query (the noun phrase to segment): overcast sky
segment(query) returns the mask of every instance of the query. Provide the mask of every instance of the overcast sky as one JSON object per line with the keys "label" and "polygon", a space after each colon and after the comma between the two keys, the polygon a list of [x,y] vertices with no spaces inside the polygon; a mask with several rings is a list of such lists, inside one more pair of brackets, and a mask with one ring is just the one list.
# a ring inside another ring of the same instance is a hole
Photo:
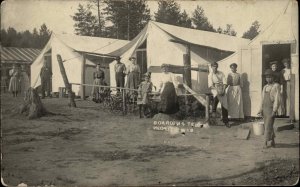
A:
{"label": "overcast sky", "polygon": [[[67,33],[74,34],[74,27],[73,29],[74,22],[70,16],[77,12],[78,3],[85,4],[89,1],[86,0],[7,0],[1,4],[1,28],[5,28],[12,27],[19,31],[29,30],[32,31],[34,27],[39,28],[44,22],[49,29],[57,33]],[[195,8],[199,5],[204,9],[205,13],[209,20],[215,28],[220,27],[225,28],[225,24],[231,24],[240,37],[250,26],[253,21],[258,20],[261,24],[261,28],[267,27],[284,9],[286,7],[288,0],[233,0],[229,1],[223,0],[212,0],[186,1],[180,0],[182,1],[175,1],[180,4],[182,12],[184,9],[191,16]],[[149,9],[150,7],[152,17],[157,10],[157,1],[152,0],[147,2]]]}

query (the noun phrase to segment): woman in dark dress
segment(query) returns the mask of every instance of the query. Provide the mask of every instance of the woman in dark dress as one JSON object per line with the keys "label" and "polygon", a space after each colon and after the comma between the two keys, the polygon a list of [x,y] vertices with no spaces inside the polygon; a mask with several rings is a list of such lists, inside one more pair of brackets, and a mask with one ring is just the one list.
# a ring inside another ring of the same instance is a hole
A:
{"label": "woman in dark dress", "polygon": [[285,109],[282,97],[283,89],[283,83],[284,81],[282,73],[279,71],[278,70],[278,63],[277,61],[273,61],[271,62],[270,63],[270,64],[273,76],[274,82],[279,84],[280,86],[280,96],[279,107],[277,112],[277,116],[283,116],[285,113]]}

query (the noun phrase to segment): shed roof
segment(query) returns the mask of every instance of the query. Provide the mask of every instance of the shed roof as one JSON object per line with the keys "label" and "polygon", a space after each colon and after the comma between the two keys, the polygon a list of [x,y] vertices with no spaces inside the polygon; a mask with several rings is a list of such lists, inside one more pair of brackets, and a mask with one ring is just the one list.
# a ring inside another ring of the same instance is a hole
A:
{"label": "shed roof", "polygon": [[1,45],[1,63],[18,63],[31,64],[36,58],[39,54],[41,50],[40,49],[28,48],[9,47],[2,47]]}

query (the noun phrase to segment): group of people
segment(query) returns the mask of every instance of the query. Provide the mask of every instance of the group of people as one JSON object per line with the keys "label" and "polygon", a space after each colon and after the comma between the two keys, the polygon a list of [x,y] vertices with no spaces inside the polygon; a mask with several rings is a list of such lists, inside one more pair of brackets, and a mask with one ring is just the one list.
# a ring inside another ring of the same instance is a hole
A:
{"label": "group of people", "polygon": [[[276,116],[286,116],[290,115],[290,102],[291,72],[289,59],[286,58],[281,61],[284,67],[280,72],[278,69],[278,62],[274,61],[270,62],[270,69],[268,69],[264,72],[264,76],[266,83],[263,88],[260,109],[257,116],[263,116],[264,120],[265,134],[264,148],[268,148],[268,142],[273,147],[275,147],[274,121]],[[229,121],[229,117],[235,119],[244,119],[243,107],[242,92],[243,82],[239,73],[237,73],[237,64],[234,63],[230,65],[231,71],[226,77],[222,72],[218,70],[218,63],[212,63],[211,66],[212,71],[208,77],[208,85],[213,96],[213,101],[212,108],[213,116],[215,116],[217,105],[220,101],[222,110],[222,120],[227,127],[230,127]]]}
{"label": "group of people", "polygon": [[12,93],[13,97],[17,97],[19,93],[20,94],[24,97],[26,97],[26,95],[27,91],[30,86],[30,83],[29,78],[26,69],[27,68],[23,65],[20,66],[22,67],[18,67],[18,66],[14,64],[9,72],[9,75],[10,77],[8,91]]}
{"label": "group of people", "polygon": [[[124,88],[124,87],[129,89],[128,93],[135,93],[134,91],[130,91],[130,89],[137,89],[139,85],[140,81],[140,77],[141,71],[139,66],[136,62],[136,57],[130,57],[129,59],[132,63],[127,66],[127,68],[125,64],[121,62],[121,58],[119,57],[115,57],[116,63],[114,67],[116,84],[116,87],[118,87],[117,92],[117,94],[120,94],[120,88]],[[103,70],[101,69],[101,65],[97,63],[96,70],[93,75],[94,81],[93,83],[92,94],[95,101],[101,101],[101,97],[99,93],[105,89],[95,86],[96,85],[108,85],[105,81],[105,74]],[[127,80],[125,86],[125,78],[127,74]]]}
{"label": "group of people", "polygon": [[212,116],[215,117],[216,113],[217,106],[219,102],[221,103],[222,113],[222,120],[227,128],[231,127],[229,123],[229,117],[232,119],[243,119],[244,117],[243,106],[242,93],[241,89],[243,85],[241,78],[241,74],[237,73],[237,64],[233,62],[230,66],[231,72],[227,76],[222,72],[218,70],[218,64],[215,62],[210,65],[212,70],[208,76],[208,86],[213,96],[212,109]]}

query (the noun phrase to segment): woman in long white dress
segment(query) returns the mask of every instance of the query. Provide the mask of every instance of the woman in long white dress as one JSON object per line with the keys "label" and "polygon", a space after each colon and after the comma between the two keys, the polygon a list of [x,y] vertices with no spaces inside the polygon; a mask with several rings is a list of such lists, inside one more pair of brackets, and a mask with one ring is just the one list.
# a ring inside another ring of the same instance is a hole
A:
{"label": "woman in long white dress", "polygon": [[20,76],[20,72],[18,68],[17,69],[16,65],[13,65],[13,68],[9,71],[9,75],[11,76],[9,84],[9,90],[13,95],[13,97],[17,97],[18,93],[20,90],[20,79],[19,81]]}
{"label": "woman in long white dress", "polygon": [[283,63],[285,67],[281,72],[283,76],[283,88],[282,92],[283,97],[283,101],[285,108],[285,115],[288,116],[290,115],[290,99],[291,83],[290,84],[291,76],[291,71],[290,66],[289,59],[283,59],[282,62]]}
{"label": "woman in long white dress", "polygon": [[241,77],[239,73],[237,73],[237,65],[238,64],[234,63],[230,65],[230,67],[232,72],[228,74],[227,79],[228,90],[227,92],[228,112],[228,117],[232,119],[244,119],[243,105],[242,92],[241,88],[242,86],[242,82]]}
{"label": "woman in long white dress", "polygon": [[160,78],[161,80],[159,89],[160,95],[161,100],[158,107],[159,112],[170,114],[174,113],[178,111],[177,98],[177,96],[174,83],[175,82],[174,77],[175,76],[171,73],[167,71],[169,71],[168,66],[164,64],[161,66],[162,70],[162,75],[160,75]]}
{"label": "woman in long white dress", "polygon": [[30,81],[28,75],[26,71],[26,69],[24,65],[21,66],[20,81],[20,85],[21,95],[22,93],[25,98],[26,96],[28,88],[29,90],[30,85]]}

